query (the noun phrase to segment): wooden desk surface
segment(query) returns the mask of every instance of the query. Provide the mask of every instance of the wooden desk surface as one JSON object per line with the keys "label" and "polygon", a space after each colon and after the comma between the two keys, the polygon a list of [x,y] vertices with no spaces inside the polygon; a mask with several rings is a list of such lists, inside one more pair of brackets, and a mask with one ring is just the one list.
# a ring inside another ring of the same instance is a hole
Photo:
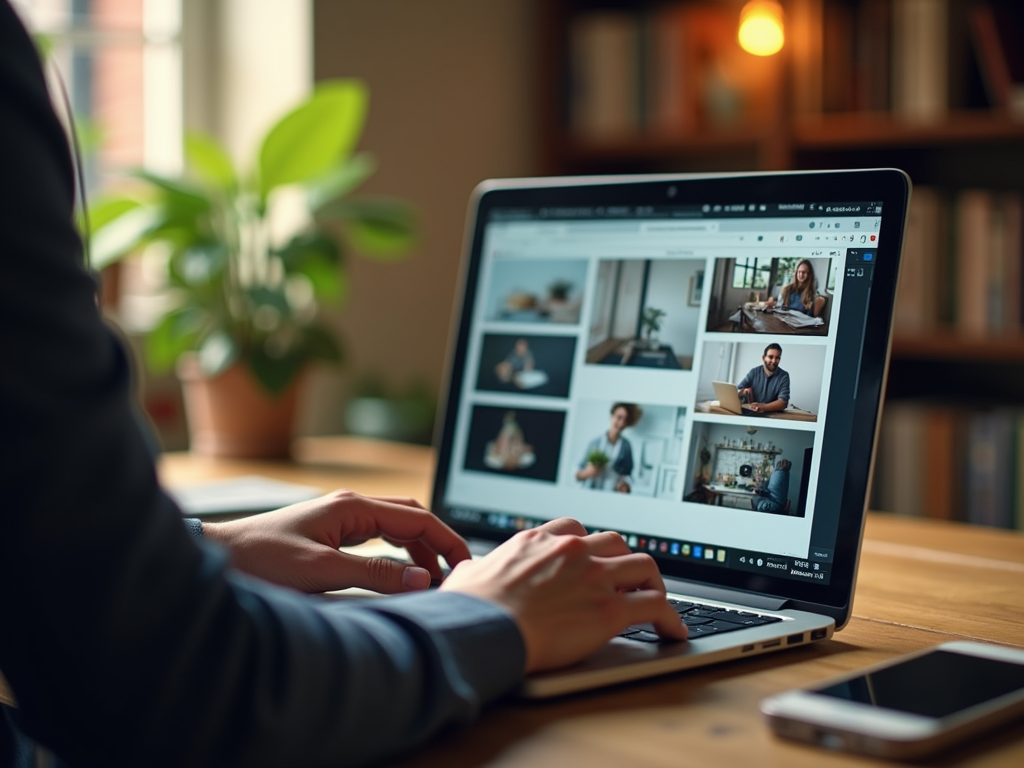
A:
{"label": "wooden desk surface", "polygon": [[[870,514],[868,518],[851,623],[831,641],[637,683],[541,703],[507,700],[491,706],[471,727],[443,733],[412,756],[392,764],[409,767],[494,766],[652,766],[709,765],[767,768],[799,766],[877,766],[885,763],[837,754],[775,739],[762,722],[757,705],[763,697],[946,641],[968,639],[1024,646],[1024,534],[977,528],[962,524]],[[434,460],[430,449],[343,438],[309,438],[298,443],[298,464],[211,461],[183,454],[163,457],[161,475],[171,484],[255,473],[325,488],[346,487],[368,494],[406,495],[427,501]],[[1005,768],[1024,766],[1024,730],[1019,723],[945,757],[936,765]]]}

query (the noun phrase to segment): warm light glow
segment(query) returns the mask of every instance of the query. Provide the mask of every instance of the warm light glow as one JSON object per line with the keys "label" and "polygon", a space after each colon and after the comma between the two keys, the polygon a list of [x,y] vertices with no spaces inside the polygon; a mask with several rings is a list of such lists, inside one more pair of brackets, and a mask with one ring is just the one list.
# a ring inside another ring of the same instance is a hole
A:
{"label": "warm light glow", "polygon": [[783,14],[781,6],[771,0],[752,0],[746,4],[741,12],[738,39],[742,48],[752,54],[759,56],[769,56],[775,54],[784,46]]}

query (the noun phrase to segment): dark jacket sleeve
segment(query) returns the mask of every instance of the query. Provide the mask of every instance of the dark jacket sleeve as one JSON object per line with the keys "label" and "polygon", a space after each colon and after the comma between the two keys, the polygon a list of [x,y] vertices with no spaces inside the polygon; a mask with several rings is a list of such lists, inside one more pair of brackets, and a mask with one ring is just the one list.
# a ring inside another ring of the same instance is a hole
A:
{"label": "dark jacket sleeve", "polygon": [[92,279],[79,263],[81,248],[72,221],[72,176],[66,141],[48,100],[35,50],[6,0],[0,0],[0,302],[4,354],[0,379],[0,667],[19,701],[19,721],[29,734],[75,766],[344,765],[375,760],[421,741],[444,724],[468,720],[487,701],[511,689],[520,679],[524,663],[523,642],[511,618],[495,606],[466,596],[440,593],[366,601],[329,601],[278,589],[231,572],[220,549],[188,535],[179,511],[159,486],[149,451],[129,408],[129,366],[123,351],[98,316]]}

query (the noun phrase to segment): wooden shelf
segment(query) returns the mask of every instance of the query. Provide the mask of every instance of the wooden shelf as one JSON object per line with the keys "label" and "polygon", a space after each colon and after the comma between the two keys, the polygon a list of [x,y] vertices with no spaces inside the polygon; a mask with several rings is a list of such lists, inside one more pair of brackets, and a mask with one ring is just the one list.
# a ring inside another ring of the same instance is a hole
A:
{"label": "wooden shelf", "polygon": [[959,335],[951,331],[945,334],[937,333],[914,335],[897,335],[893,337],[892,354],[893,360],[926,360],[960,362],[1024,363],[1024,335],[1016,335],[1001,337],[976,337]]}
{"label": "wooden shelf", "polygon": [[1012,122],[1007,117],[988,111],[955,112],[940,124],[918,124],[900,120],[886,113],[859,113],[830,115],[813,118],[801,118],[794,126],[794,150],[870,149],[961,145],[971,146],[987,142],[1024,142],[1024,122]]}

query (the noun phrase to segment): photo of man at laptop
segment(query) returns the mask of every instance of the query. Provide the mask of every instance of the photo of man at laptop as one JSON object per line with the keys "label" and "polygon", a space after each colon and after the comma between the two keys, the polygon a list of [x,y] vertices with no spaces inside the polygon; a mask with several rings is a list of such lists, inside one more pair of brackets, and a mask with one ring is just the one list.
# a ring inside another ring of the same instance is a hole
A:
{"label": "photo of man at laptop", "polygon": [[737,390],[741,403],[748,405],[751,412],[758,413],[785,410],[790,400],[790,374],[780,367],[782,356],[782,347],[777,343],[772,342],[766,347],[762,356],[762,365],[751,369],[737,386]]}
{"label": "photo of man at laptop", "polygon": [[787,367],[783,368],[783,346],[777,341],[772,341],[762,348],[760,342],[709,342],[705,344],[696,408],[698,412],[727,416],[739,415],[812,422],[817,421],[817,412],[821,398],[824,346],[817,344],[786,344]]}

